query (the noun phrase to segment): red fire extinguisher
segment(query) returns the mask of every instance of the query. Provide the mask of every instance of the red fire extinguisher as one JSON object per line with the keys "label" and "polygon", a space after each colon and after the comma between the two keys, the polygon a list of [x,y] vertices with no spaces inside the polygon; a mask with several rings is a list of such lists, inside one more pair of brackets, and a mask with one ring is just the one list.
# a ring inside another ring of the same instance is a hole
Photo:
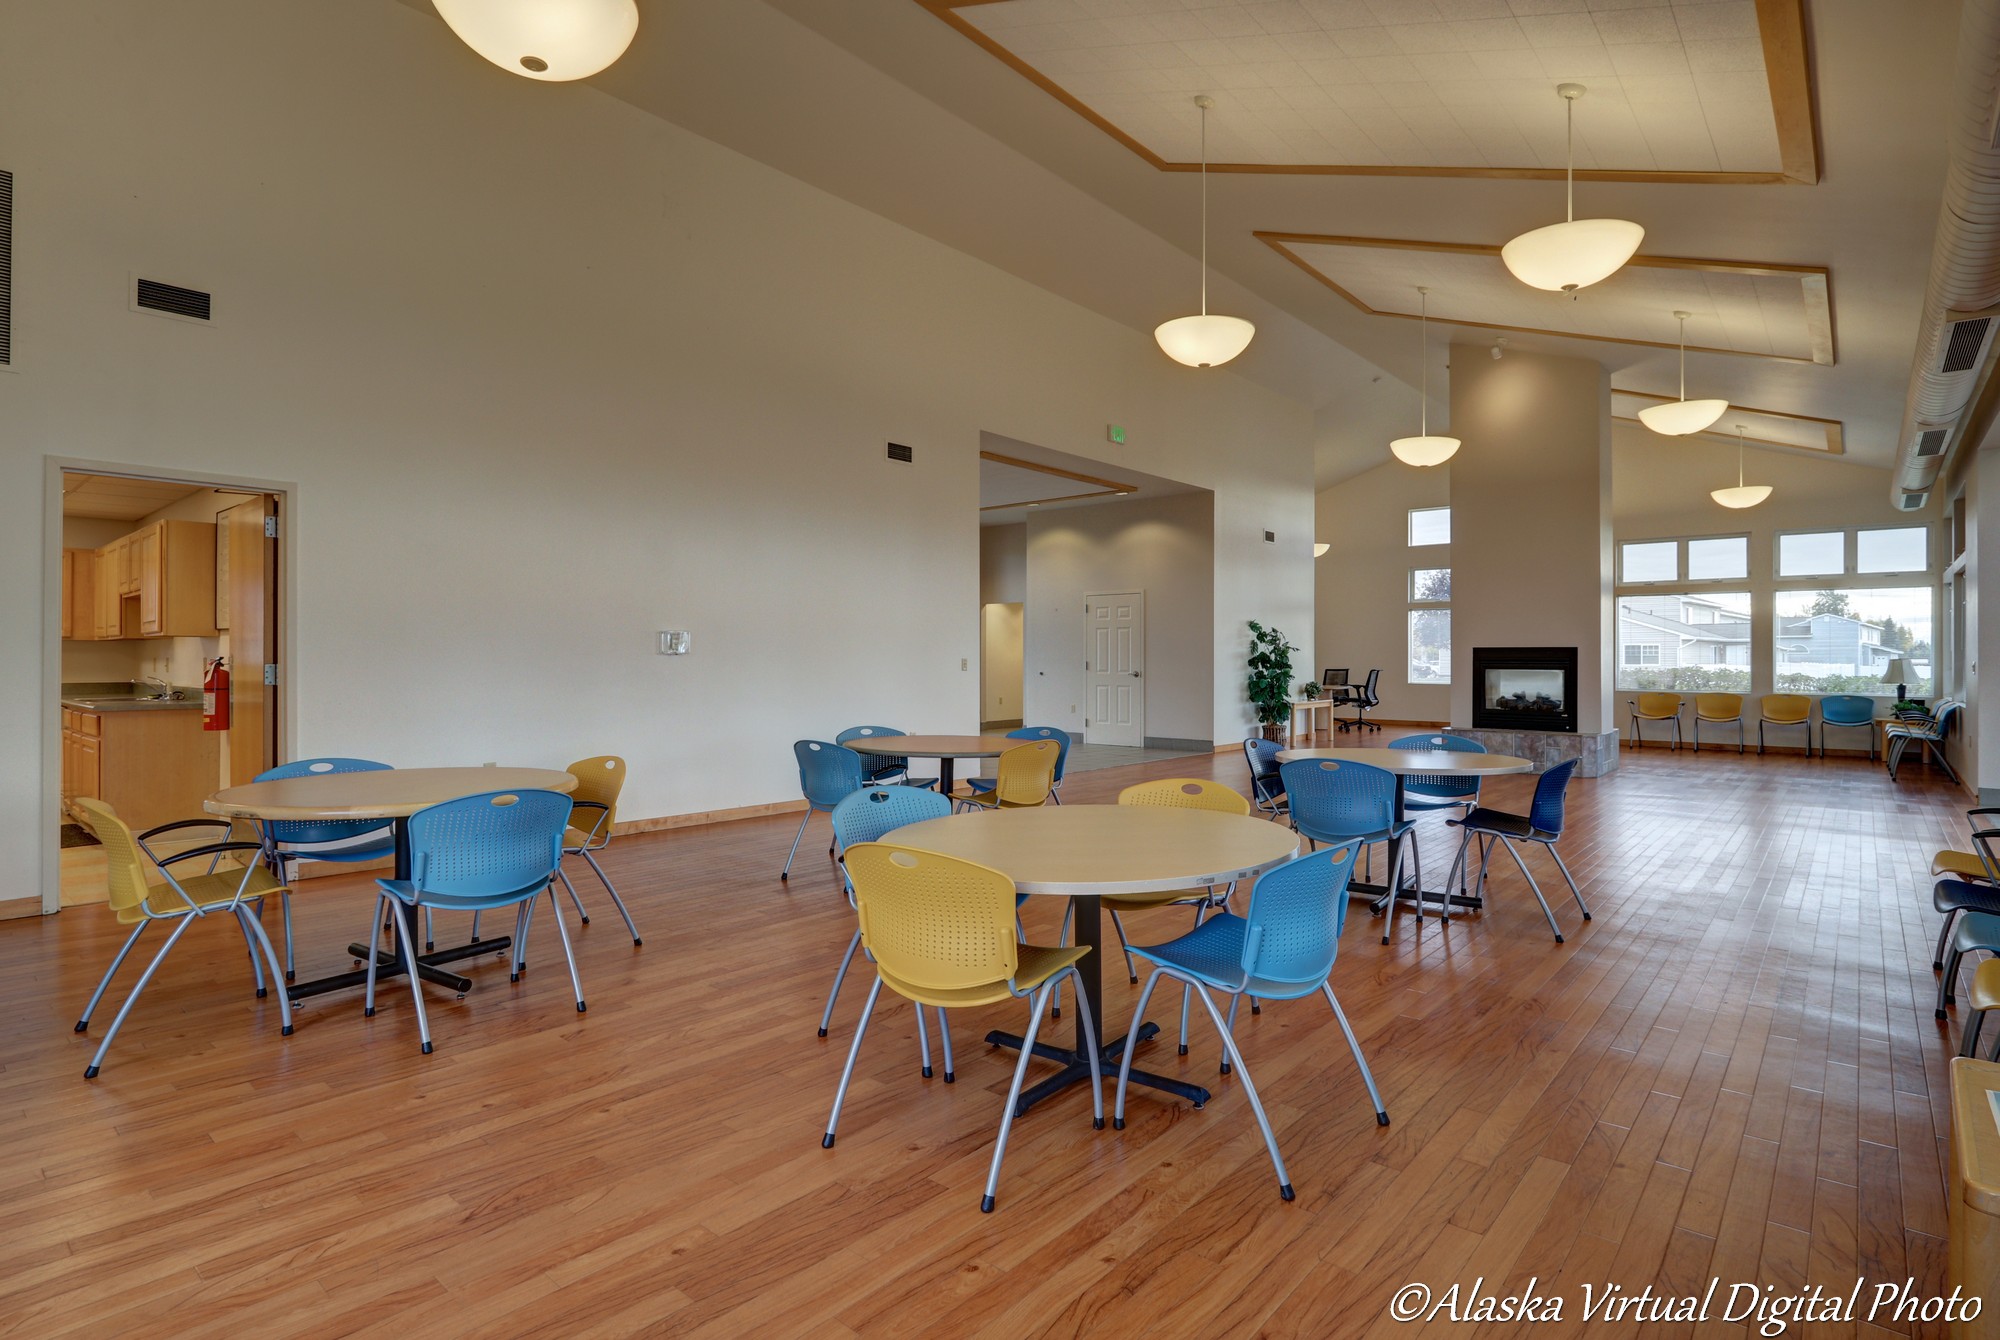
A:
{"label": "red fire extinguisher", "polygon": [[210,664],[204,680],[203,707],[203,729],[207,731],[225,731],[229,729],[229,691],[230,677],[223,658],[217,658]]}

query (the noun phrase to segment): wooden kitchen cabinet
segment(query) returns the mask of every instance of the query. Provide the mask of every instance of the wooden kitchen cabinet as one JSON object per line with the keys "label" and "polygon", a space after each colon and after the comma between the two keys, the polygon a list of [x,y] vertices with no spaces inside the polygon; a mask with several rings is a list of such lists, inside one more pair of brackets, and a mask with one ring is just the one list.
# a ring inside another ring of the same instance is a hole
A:
{"label": "wooden kitchen cabinet", "polygon": [[62,794],[65,800],[92,796],[110,805],[136,831],[181,819],[201,817],[203,800],[218,788],[220,773],[219,734],[202,730],[202,714],[197,704],[184,708],[94,712],[64,708],[62,714]]}
{"label": "wooden kitchen cabinet", "polygon": [[63,556],[62,638],[91,640],[100,636],[97,583],[97,552],[89,549],[64,549]]}
{"label": "wooden kitchen cabinet", "polygon": [[215,618],[215,565],[216,525],[203,522],[168,520],[154,523],[95,551],[96,595],[92,628],[99,639],[193,636],[212,637],[218,634]]}

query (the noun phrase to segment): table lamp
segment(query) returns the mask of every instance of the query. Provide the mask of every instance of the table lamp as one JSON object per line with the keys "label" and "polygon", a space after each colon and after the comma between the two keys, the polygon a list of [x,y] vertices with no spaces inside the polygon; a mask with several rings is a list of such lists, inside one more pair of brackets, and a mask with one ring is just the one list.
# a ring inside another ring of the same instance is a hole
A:
{"label": "table lamp", "polygon": [[1897,657],[1887,661],[1880,683],[1897,683],[1898,702],[1907,701],[1906,686],[1912,675],[1908,659],[1904,657]]}

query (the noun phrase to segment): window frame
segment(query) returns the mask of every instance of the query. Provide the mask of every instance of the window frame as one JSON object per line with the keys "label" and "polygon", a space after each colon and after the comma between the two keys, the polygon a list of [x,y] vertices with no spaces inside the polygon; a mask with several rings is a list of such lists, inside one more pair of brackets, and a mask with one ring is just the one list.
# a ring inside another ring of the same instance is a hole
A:
{"label": "window frame", "polygon": [[[1614,541],[1616,549],[1616,586],[1652,589],[1690,585],[1700,588],[1739,586],[1750,581],[1750,534],[1747,530],[1706,534],[1619,538]],[[1741,574],[1721,577],[1689,577],[1689,545],[1694,542],[1736,540],[1743,545],[1744,565]],[[1673,576],[1650,579],[1635,579],[1627,576],[1625,551],[1630,545],[1666,545],[1674,546],[1675,563]]]}
{"label": "window frame", "polygon": [[[1918,524],[1870,525],[1850,528],[1848,543],[1850,550],[1850,561],[1847,576],[1872,578],[1893,577],[1908,577],[1912,575],[1930,575],[1932,571],[1933,545],[1932,527],[1927,523]],[[1860,536],[1865,533],[1915,531],[1923,536],[1924,551],[1922,563],[1918,568],[1902,568],[1863,572],[1859,567]]]}
{"label": "window frame", "polygon": [[1419,616],[1443,614],[1449,628],[1451,621],[1452,609],[1449,603],[1413,603],[1406,609],[1404,667],[1406,684],[1414,687],[1447,686],[1452,682],[1451,656],[1447,655],[1443,663],[1443,674],[1441,678],[1418,679],[1412,675],[1413,659],[1411,652],[1416,620]]}
{"label": "window frame", "polygon": [[[1416,507],[1406,509],[1406,548],[1416,548],[1435,549],[1448,546],[1452,543],[1451,528],[1451,519],[1452,507],[1447,504],[1442,506]],[[1442,512],[1446,518],[1446,534],[1443,540],[1419,542],[1414,539],[1415,524],[1414,519],[1419,513],[1437,513]]]}
{"label": "window frame", "polygon": [[[1846,579],[1854,576],[1854,527],[1816,527],[1805,529],[1780,530],[1773,533],[1771,555],[1772,578],[1775,582],[1813,585],[1815,589],[1825,585],[1825,579],[1831,578]],[[1782,569],[1784,541],[1789,536],[1815,536],[1836,535],[1841,537],[1841,568],[1833,572],[1802,574],[1785,574]]]}
{"label": "window frame", "polygon": [[[1939,644],[1945,635],[1942,582],[1910,579],[1930,576],[1926,573],[1868,574],[1858,581],[1851,572],[1842,583],[1791,578],[1773,592],[1770,630],[1766,645],[1774,687],[1787,664],[1802,663],[1797,661],[1788,662],[1780,653],[1779,644],[1783,620],[1805,616],[1780,614],[1778,605],[1788,597],[1810,596],[1825,590],[1847,595],[1886,591],[1922,592],[1928,601],[1931,651],[1928,660],[1930,669],[1928,694],[1920,690],[1919,696],[1938,697],[1943,692],[1941,676],[1944,666]],[[1856,689],[1773,689],[1777,692],[1801,692],[1815,697],[1848,692],[1875,698],[1894,698],[1894,684]]]}
{"label": "window frame", "polygon": [[1407,596],[1407,603],[1414,608],[1433,609],[1450,607],[1451,601],[1449,595],[1442,600],[1424,598],[1417,594],[1417,575],[1421,572],[1441,571],[1447,573],[1447,586],[1449,586],[1451,568],[1448,564],[1441,567],[1420,568],[1414,567],[1409,569]]}
{"label": "window frame", "polygon": [[[1740,579],[1734,584],[1705,581],[1669,587],[1659,584],[1637,584],[1634,589],[1619,589],[1613,600],[1613,689],[1618,694],[1659,691],[1687,694],[1712,691],[1749,694],[1755,681],[1755,592],[1748,589],[1748,582]],[[1654,640],[1627,642],[1621,637],[1624,624],[1623,601],[1664,597],[1691,597],[1711,601],[1720,596],[1740,596],[1745,625],[1750,631],[1743,645],[1747,660],[1741,665],[1726,660],[1718,661],[1684,661],[1677,650],[1676,660],[1670,666],[1665,660],[1665,650],[1673,637],[1654,634]],[[1625,682],[1627,672],[1670,671],[1676,676],[1685,671],[1725,671],[1742,675],[1742,685],[1678,688],[1632,685]],[[1652,663],[1627,661],[1627,648],[1658,647],[1658,660]]]}

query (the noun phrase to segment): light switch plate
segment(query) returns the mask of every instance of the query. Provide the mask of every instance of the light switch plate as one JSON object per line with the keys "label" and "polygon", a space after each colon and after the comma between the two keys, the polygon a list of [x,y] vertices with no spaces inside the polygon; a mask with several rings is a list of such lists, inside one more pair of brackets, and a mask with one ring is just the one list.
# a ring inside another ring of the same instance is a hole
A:
{"label": "light switch plate", "polygon": [[691,649],[691,632],[684,630],[670,630],[659,632],[659,654],[672,656],[687,655]]}

